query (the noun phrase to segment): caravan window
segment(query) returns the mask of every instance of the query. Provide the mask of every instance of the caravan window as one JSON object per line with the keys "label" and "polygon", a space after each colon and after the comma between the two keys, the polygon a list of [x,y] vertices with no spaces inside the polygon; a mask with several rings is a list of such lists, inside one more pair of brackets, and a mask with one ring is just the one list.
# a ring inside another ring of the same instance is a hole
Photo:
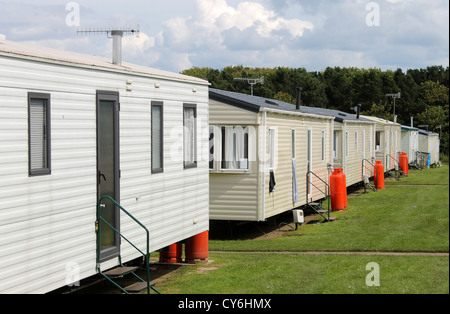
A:
{"label": "caravan window", "polygon": [[345,149],[345,157],[348,157],[349,155],[349,133],[347,132],[345,132],[345,138],[344,142],[346,143],[344,143]]}
{"label": "caravan window", "polygon": [[321,147],[322,154],[321,155],[321,160],[324,161],[325,161],[325,132],[326,131],[322,130]]}
{"label": "caravan window", "polygon": [[226,170],[249,170],[249,128],[241,126],[221,126],[222,144],[222,156],[221,169]]}
{"label": "caravan window", "polygon": [[51,173],[50,142],[51,137],[50,120],[50,95],[46,94],[29,93],[28,98],[28,116],[29,138],[29,175],[31,176],[46,175]]}
{"label": "caravan window", "polygon": [[152,169],[152,173],[158,173],[163,172],[163,102],[152,102],[151,109],[151,155]]}
{"label": "caravan window", "polygon": [[272,170],[276,168],[277,161],[276,159],[277,137],[277,130],[274,128],[269,128],[268,133],[268,139],[269,141],[268,146],[269,152],[268,150],[269,157],[268,155],[269,169]]}
{"label": "caravan window", "polygon": [[375,143],[375,151],[377,151],[377,152],[381,150],[381,132],[379,131],[376,132]]}
{"label": "caravan window", "polygon": [[197,139],[196,124],[197,110],[196,105],[188,104],[184,104],[183,121],[184,130],[183,131],[183,141],[184,145],[183,152],[184,168],[192,168],[197,167]]}
{"label": "caravan window", "polygon": [[333,138],[333,158],[337,158],[338,156],[338,137],[339,135],[337,131],[334,131]]}

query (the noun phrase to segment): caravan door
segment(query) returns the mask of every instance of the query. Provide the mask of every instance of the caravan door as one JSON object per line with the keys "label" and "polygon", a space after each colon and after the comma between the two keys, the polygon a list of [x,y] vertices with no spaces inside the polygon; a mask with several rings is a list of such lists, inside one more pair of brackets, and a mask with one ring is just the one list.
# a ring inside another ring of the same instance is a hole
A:
{"label": "caravan door", "polygon": [[[97,192],[98,199],[105,195],[110,197],[119,203],[120,199],[119,194],[119,120],[119,97],[118,93],[110,92],[98,92],[97,95]],[[120,247],[120,235],[104,222],[100,220],[100,231],[100,238],[98,242],[100,246],[100,261],[102,262],[118,256]],[[115,229],[120,231],[120,221],[119,208],[108,200],[104,200],[100,206],[101,216]]]}

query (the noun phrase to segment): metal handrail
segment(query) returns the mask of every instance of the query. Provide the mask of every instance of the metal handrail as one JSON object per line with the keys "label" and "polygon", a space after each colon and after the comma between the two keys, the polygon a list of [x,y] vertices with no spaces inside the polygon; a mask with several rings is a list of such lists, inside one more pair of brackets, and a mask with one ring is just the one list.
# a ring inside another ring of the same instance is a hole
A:
{"label": "metal handrail", "polygon": [[[326,196],[324,197],[328,199],[330,195],[330,188],[329,184],[324,181],[323,179],[318,176],[313,172],[312,171],[308,171],[306,175],[307,181],[307,188],[310,183],[313,186],[323,194]],[[314,184],[309,179],[309,174],[312,174],[323,183],[325,184],[326,191],[325,192],[323,191]],[[308,187],[306,190],[307,202],[307,204],[309,204],[308,191]],[[328,201],[328,217],[330,214],[330,201]]]}
{"label": "metal handrail", "polygon": [[[388,156],[389,157],[394,160],[395,164],[394,165],[394,170],[396,174],[396,176],[394,176],[398,182],[400,179],[400,174],[401,172],[399,162],[395,157],[391,156],[391,154],[386,154],[386,167],[388,163],[389,158],[388,160]],[[387,169],[389,174],[392,175],[390,172],[390,169]]]}
{"label": "metal handrail", "polygon": [[[373,163],[366,159],[363,159],[362,162],[362,171],[364,168],[370,171],[372,175],[373,174],[376,172],[374,171],[375,167]],[[365,162],[369,163],[372,166],[373,170],[368,168],[365,164]],[[363,171],[362,172],[363,174]]]}
{"label": "metal handrail", "polygon": [[[150,284],[150,272],[149,261],[150,257],[149,244],[149,230],[140,222],[112,198],[106,195],[99,198],[97,205],[97,226],[98,230],[97,241],[97,263],[98,271],[103,275],[100,269],[100,257],[101,235],[101,226],[100,221],[104,222],[105,224],[124,239],[133,247],[140,253],[145,257],[146,268],[147,276],[147,293],[150,294],[151,285]],[[110,201],[119,208],[141,227],[145,230],[146,234],[146,253],[143,252],[132,243],[120,232],[116,229],[108,222],[101,216],[101,202],[106,199]],[[113,282],[117,286],[123,291],[125,290]],[[141,278],[134,274],[138,279],[142,280]]]}

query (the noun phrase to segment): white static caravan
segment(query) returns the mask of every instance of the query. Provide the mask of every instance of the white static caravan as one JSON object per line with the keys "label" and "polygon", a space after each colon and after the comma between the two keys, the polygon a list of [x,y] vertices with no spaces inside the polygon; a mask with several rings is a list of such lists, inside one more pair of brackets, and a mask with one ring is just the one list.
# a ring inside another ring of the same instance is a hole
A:
{"label": "white static caravan", "polygon": [[408,164],[412,164],[416,163],[417,157],[417,153],[419,150],[419,130],[416,128],[402,125],[401,128],[401,151],[406,153],[408,156]]}
{"label": "white static caravan", "polygon": [[346,176],[346,183],[348,187],[363,181],[363,175],[367,174],[370,178],[373,174],[371,173],[372,167],[366,161],[363,168],[363,159],[374,164],[375,151],[372,146],[375,129],[375,123],[371,120],[362,117],[358,114],[352,114],[336,110],[301,106],[302,112],[314,113],[319,115],[330,116],[334,118],[332,148],[333,146],[333,162],[332,164],[334,168],[342,168]]}
{"label": "white static caravan", "polygon": [[419,129],[419,152],[430,153],[429,162],[429,166],[438,164],[440,160],[440,139],[439,134],[430,131]]}
{"label": "white static caravan", "polygon": [[374,137],[374,144],[373,148],[375,149],[375,157],[376,161],[381,161],[384,167],[384,171],[387,172],[398,168],[398,153],[401,152],[401,125],[385,119],[376,117],[366,116],[362,116],[362,117],[375,122],[376,127]]}
{"label": "white static caravan", "polygon": [[[210,137],[214,143],[210,163],[210,220],[247,221],[262,221],[279,214],[306,204],[307,196],[311,200],[318,200],[325,197],[322,193],[310,185],[307,187],[306,175],[309,169],[328,183],[328,166],[332,161],[332,125],[334,118],[301,112],[294,105],[269,99],[232,92],[210,89]],[[318,178],[311,176],[313,184],[319,187],[324,187]]]}
{"label": "white static caravan", "polygon": [[[209,230],[208,195],[208,83],[198,79],[130,64],[114,65],[108,59],[37,47],[4,40],[0,41],[0,293],[45,293],[97,274],[96,254],[97,242],[96,225],[98,196],[107,194],[114,198],[149,230],[151,252]],[[123,263],[142,256],[125,241],[119,242],[117,236],[104,232],[101,241],[102,249],[101,268],[105,270],[117,265],[119,252]],[[113,216],[108,219],[137,247],[145,252],[146,234],[142,229],[116,208],[105,204],[105,211]]]}

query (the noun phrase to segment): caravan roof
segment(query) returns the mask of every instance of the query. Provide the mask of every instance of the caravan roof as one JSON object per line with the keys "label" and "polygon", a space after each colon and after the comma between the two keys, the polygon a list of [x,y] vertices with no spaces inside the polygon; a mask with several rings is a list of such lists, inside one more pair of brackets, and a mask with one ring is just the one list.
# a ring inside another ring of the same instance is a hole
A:
{"label": "caravan roof", "polygon": [[232,101],[237,106],[255,112],[263,111],[265,109],[279,110],[299,113],[307,115],[322,116],[334,118],[337,122],[350,121],[357,121],[370,122],[372,121],[362,118],[357,119],[356,114],[351,114],[337,110],[313,107],[301,106],[299,111],[296,109],[296,105],[281,101],[257,96],[253,96],[241,93],[226,91],[210,88],[209,92],[211,99],[226,101]]}
{"label": "caravan roof", "polygon": [[0,56],[7,56],[19,58],[26,58],[46,62],[64,64],[70,64],[82,67],[87,67],[134,74],[175,80],[193,82],[200,84],[209,85],[207,81],[197,78],[161,70],[151,68],[144,66],[123,62],[122,65],[114,65],[110,59],[104,57],[94,56],[67,51],[37,46],[29,44],[3,40],[0,37]]}

